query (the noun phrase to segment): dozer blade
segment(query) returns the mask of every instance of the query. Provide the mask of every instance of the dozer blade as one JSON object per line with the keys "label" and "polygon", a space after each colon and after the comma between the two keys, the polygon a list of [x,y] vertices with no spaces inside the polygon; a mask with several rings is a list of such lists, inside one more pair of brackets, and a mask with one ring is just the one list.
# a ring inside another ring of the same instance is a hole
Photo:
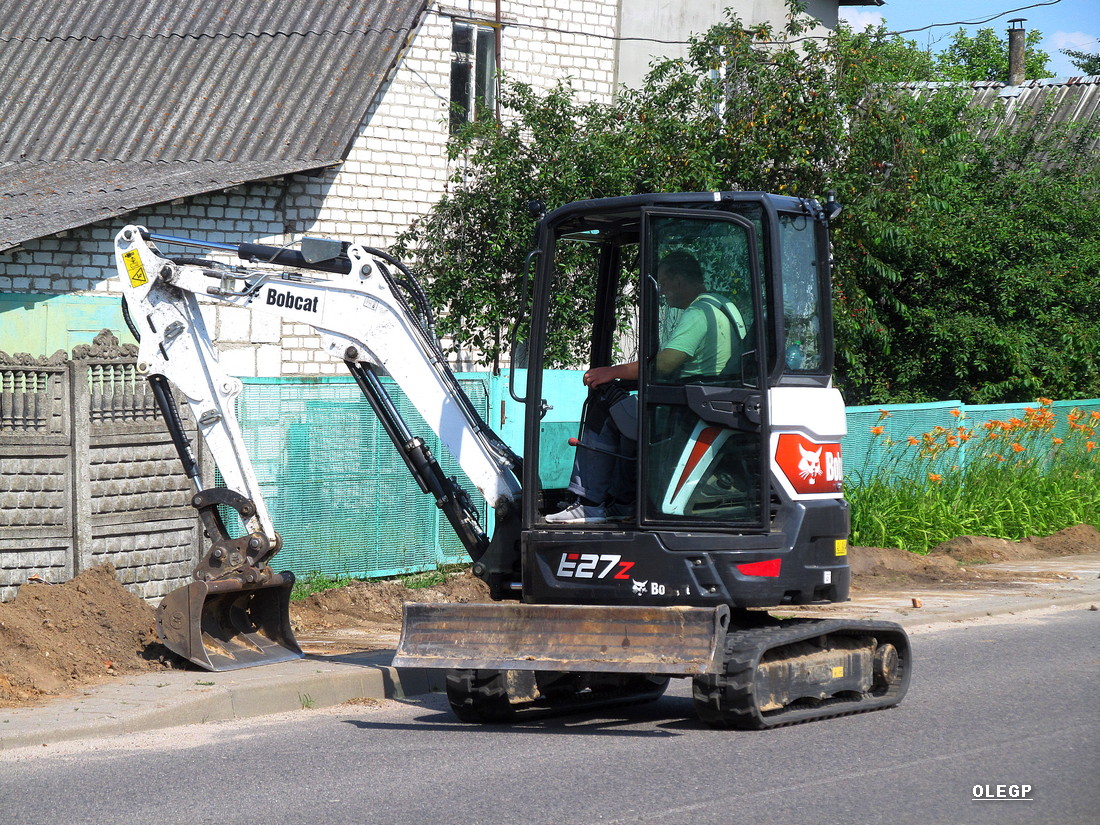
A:
{"label": "dozer blade", "polygon": [[197,581],[168,593],[157,610],[157,630],[165,646],[208,671],[223,671],[268,664],[303,657],[302,652],[295,639],[290,625],[289,604],[294,578],[293,573],[285,572],[273,576],[262,585],[247,584],[238,579],[230,578],[206,582]]}
{"label": "dozer blade", "polygon": [[726,605],[713,608],[547,605],[504,603],[467,604],[405,603],[402,631],[393,666],[459,669],[487,669],[688,675],[721,672],[724,643],[730,615]]}

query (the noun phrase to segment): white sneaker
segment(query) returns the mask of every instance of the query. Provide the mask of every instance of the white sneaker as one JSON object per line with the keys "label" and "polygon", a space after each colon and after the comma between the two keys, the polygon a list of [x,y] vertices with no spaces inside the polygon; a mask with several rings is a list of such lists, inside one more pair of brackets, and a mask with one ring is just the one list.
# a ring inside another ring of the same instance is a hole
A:
{"label": "white sneaker", "polygon": [[606,509],[603,505],[588,505],[579,502],[557,513],[547,515],[544,520],[549,523],[569,524],[580,523],[604,523],[608,521]]}

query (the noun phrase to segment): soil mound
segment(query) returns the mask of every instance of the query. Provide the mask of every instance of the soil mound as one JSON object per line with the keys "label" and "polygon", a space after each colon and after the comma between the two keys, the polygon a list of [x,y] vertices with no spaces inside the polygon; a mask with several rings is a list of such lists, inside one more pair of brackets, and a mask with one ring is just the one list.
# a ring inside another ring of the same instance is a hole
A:
{"label": "soil mound", "polygon": [[486,602],[490,600],[488,586],[469,571],[450,575],[445,582],[431,587],[410,588],[398,581],[356,582],[344,587],[315,594],[291,605],[292,626],[297,630],[315,630],[368,624],[392,626],[396,632],[401,619],[403,602]]}
{"label": "soil mound", "polygon": [[68,693],[83,685],[106,680],[116,674],[163,668],[160,658],[172,655],[156,641],[154,609],[124,588],[116,579],[114,566],[107,564],[87,570],[64,584],[28,583],[20,588],[14,601],[0,604],[0,706],[26,703],[40,697]]}
{"label": "soil mound", "polygon": [[949,556],[959,562],[969,564],[1008,561],[1020,561],[1067,556],[1100,551],[1100,531],[1090,525],[1082,524],[1064,529],[1047,537],[1029,537],[1017,542],[978,536],[964,536],[952,539],[933,548],[930,554]]}
{"label": "soil mound", "polygon": [[864,592],[918,585],[1001,581],[1012,579],[1049,577],[1041,573],[1022,574],[1017,572],[995,570],[984,566],[991,563],[1034,560],[1100,552],[1100,532],[1094,526],[1081,524],[1067,528],[1047,537],[1030,537],[1017,541],[978,536],[957,537],[934,547],[926,556],[895,548],[851,547],[849,560],[853,575],[852,590]]}

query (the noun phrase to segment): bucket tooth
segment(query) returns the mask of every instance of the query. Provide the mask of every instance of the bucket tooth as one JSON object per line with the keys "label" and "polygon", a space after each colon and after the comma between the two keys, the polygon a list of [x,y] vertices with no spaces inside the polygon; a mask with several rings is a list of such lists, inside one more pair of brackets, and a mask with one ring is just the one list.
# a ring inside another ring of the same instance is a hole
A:
{"label": "bucket tooth", "polygon": [[157,630],[164,644],[174,652],[206,670],[225,671],[300,658],[304,655],[295,639],[290,625],[289,610],[290,595],[294,582],[293,573],[285,572],[273,576],[261,584],[246,583],[237,578],[193,582],[168,594],[157,610]]}

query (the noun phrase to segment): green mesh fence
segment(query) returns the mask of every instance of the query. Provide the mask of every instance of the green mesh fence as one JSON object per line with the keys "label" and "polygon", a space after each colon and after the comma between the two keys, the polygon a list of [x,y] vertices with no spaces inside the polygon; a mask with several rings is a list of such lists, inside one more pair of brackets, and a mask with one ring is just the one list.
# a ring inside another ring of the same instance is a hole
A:
{"label": "green mesh fence", "polygon": [[[921,461],[921,471],[942,472],[956,466],[962,467],[979,455],[976,450],[989,450],[988,444],[983,443],[984,423],[992,421],[1026,420],[1029,408],[1034,411],[1043,409],[1038,403],[983,405],[965,405],[955,400],[935,403],[853,407],[846,409],[848,432],[842,443],[845,475],[850,482],[885,472],[903,477],[911,470],[908,462],[917,452],[909,449],[909,438],[921,440],[938,426],[950,431],[962,427],[975,433],[971,441],[960,441],[957,446],[933,459]],[[1100,412],[1100,398],[1075,401],[1057,401],[1049,405],[1055,424],[1046,434],[1050,438],[1066,438],[1069,431],[1069,414],[1078,409],[1082,421],[1089,420],[1093,412]]]}
{"label": "green mesh fence", "polygon": [[[421,492],[351,377],[306,379],[244,379],[245,388],[238,402],[238,415],[262,491],[285,545],[273,565],[302,577],[313,573],[370,577],[432,569],[441,564],[467,561],[468,556],[432,499]],[[939,427],[950,429],[964,426],[980,433],[986,421],[1025,418],[1027,408],[1038,404],[964,405],[956,400],[935,403],[846,408],[849,434],[843,440],[844,471],[849,482],[886,470],[905,476],[915,451],[903,449],[910,437],[917,439]],[[485,420],[506,422],[499,431],[521,453],[523,407],[507,398],[507,377],[465,372],[457,378]],[[485,529],[493,527],[485,502],[395,383],[382,381],[413,433],[423,438],[448,475],[456,475],[481,512]],[[1057,422],[1049,437],[1066,437],[1069,412],[1078,409],[1084,421],[1100,409],[1100,399],[1054,402],[1050,408]],[[968,461],[968,443],[962,443],[933,464],[922,461],[921,470],[943,470]],[[566,371],[548,377],[547,396],[575,390],[576,374]],[[561,442],[576,432],[577,422],[564,419],[553,424],[561,429]],[[572,457],[563,450],[561,466],[567,469]],[[489,413],[499,408],[499,419]]]}
{"label": "green mesh fence", "polygon": [[[437,568],[441,564],[467,561],[467,554],[431,497],[422,493],[352,378],[303,379],[244,379],[244,389],[238,401],[238,415],[247,448],[254,463],[260,486],[284,545],[272,566],[304,577],[312,573],[373,577]],[[397,386],[388,379],[381,380],[413,434],[422,437],[448,476],[456,475],[480,511],[487,530],[487,504]],[[488,415],[488,379],[487,375],[465,374],[458,380],[480,414]]]}

